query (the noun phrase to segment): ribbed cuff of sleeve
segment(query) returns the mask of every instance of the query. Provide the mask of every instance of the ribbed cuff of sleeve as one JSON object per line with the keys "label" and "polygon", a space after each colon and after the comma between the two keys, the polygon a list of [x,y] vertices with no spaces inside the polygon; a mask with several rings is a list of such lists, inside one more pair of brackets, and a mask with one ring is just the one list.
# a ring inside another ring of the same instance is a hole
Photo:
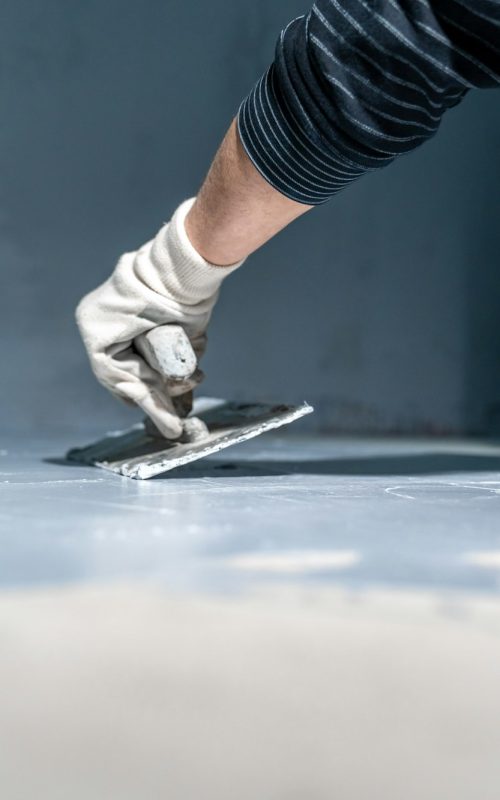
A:
{"label": "ribbed cuff of sleeve", "polygon": [[308,205],[322,204],[369,169],[351,161],[346,157],[323,148],[310,138],[297,122],[280,91],[273,63],[240,106],[238,114],[238,129],[243,146],[252,162],[268,183],[281,193],[293,200]]}

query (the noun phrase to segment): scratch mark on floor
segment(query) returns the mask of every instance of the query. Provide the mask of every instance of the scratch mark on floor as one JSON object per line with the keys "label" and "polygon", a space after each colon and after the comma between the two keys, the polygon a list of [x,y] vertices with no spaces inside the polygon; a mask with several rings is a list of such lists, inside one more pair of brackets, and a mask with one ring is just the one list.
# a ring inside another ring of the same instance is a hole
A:
{"label": "scratch mark on floor", "polygon": [[417,499],[413,496],[399,491],[398,490],[406,488],[403,486],[396,486],[392,487],[388,487],[384,489],[384,492],[390,495],[409,500],[413,500]]}

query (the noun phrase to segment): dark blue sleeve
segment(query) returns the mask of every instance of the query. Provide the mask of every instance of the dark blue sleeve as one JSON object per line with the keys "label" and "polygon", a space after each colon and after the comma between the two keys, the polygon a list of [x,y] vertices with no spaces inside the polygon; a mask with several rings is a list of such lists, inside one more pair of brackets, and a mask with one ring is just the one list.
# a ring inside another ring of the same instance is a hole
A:
{"label": "dark blue sleeve", "polygon": [[361,175],[389,164],[398,156],[413,150],[436,133],[445,111],[459,102],[471,87],[490,88],[500,84],[500,0],[441,0],[433,3],[429,0],[318,0],[309,13],[292,21],[281,34],[277,43],[275,60],[241,105],[238,114],[239,133],[246,152],[266,180],[285,196],[309,205],[321,204]]}

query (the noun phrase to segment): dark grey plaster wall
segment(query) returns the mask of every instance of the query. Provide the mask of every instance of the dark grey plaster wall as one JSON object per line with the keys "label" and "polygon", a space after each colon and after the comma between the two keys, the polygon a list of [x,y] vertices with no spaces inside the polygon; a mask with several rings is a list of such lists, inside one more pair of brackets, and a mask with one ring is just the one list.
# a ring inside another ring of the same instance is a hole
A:
{"label": "dark grey plaster wall", "polygon": [[[132,415],[94,383],[73,323],[73,309],[81,295],[106,277],[120,253],[150,238],[181,200],[196,191],[217,145],[244,94],[271,59],[276,36],[285,22],[308,7],[297,0],[258,0],[251,3],[107,0],[4,0],[0,16],[0,220],[2,372],[0,382],[1,425],[17,428],[106,426],[121,423]],[[384,172],[366,178],[273,240],[227,283],[212,325],[210,350],[205,361],[207,392],[244,398],[308,399],[319,407],[314,424],[330,429],[374,431],[498,431],[500,427],[500,94],[489,92],[468,97],[461,107],[450,112],[437,138]]]}

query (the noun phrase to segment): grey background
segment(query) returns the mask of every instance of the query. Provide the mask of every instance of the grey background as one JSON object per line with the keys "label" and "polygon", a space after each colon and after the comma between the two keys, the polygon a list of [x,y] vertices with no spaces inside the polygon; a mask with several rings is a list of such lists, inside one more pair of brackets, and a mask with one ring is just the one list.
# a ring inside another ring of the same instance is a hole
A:
{"label": "grey background", "polygon": [[[188,3],[184,0],[106,1],[8,0],[0,11],[0,216],[2,376],[0,385],[1,425],[10,429],[57,428],[70,430],[121,424],[137,415],[115,401],[93,380],[73,323],[73,309],[81,295],[106,278],[120,253],[150,239],[182,199],[195,193],[217,145],[246,92],[270,61],[280,27],[309,6],[296,0]],[[274,239],[226,284],[211,330],[205,391],[221,396],[313,401],[319,412],[307,423],[329,430],[496,433],[500,430],[500,323],[499,226],[500,105],[497,92],[471,95],[445,119],[439,136],[382,173],[369,176]]]}

